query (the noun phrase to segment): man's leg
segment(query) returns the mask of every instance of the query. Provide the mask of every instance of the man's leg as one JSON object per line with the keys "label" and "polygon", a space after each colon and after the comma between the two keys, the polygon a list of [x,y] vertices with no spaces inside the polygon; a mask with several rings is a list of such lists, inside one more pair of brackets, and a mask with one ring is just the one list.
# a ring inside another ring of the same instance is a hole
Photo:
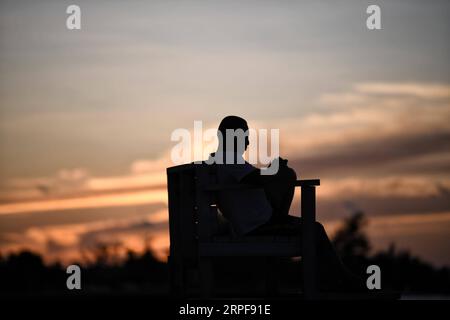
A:
{"label": "man's leg", "polygon": [[[315,226],[315,231],[317,255],[319,270],[319,279],[321,282],[322,289],[329,290],[337,289],[360,290],[364,290],[365,288],[363,282],[349,271],[342,262],[328,236],[322,224],[316,221]],[[283,219],[285,222],[276,229],[277,234],[294,235],[301,235],[301,224],[302,218],[289,215]]]}
{"label": "man's leg", "polygon": [[266,195],[273,209],[272,223],[283,222],[286,217],[288,216],[290,207],[294,196],[295,188],[295,182],[297,178],[296,174],[294,170],[286,166],[280,166],[278,172],[273,176],[267,177],[267,182],[263,184]]}

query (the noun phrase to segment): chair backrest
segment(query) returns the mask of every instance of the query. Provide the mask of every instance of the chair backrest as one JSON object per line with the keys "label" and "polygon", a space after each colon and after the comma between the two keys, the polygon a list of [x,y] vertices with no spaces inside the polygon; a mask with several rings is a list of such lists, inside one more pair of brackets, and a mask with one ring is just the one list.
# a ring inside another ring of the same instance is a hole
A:
{"label": "chair backrest", "polygon": [[215,180],[215,175],[214,166],[203,164],[188,164],[167,168],[167,182],[168,192],[169,214],[170,254],[173,257],[193,258],[197,256],[198,241],[209,241],[217,228],[217,209],[213,193],[204,191],[204,187]]}

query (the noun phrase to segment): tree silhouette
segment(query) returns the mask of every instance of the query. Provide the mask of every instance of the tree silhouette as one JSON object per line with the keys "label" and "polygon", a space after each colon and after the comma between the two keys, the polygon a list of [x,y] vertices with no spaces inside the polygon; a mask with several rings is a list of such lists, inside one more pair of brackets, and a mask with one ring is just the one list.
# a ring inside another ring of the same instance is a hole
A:
{"label": "tree silhouette", "polygon": [[368,237],[365,232],[365,227],[367,226],[368,222],[362,211],[356,211],[354,214],[344,220],[344,223],[340,229],[339,228],[332,240],[332,242],[342,260],[353,265],[358,260],[363,260],[367,259],[370,249],[371,249]]}
{"label": "tree silhouette", "polygon": [[[344,263],[354,272],[364,276],[367,266],[374,264],[379,266],[382,272],[383,286],[415,293],[450,294],[450,268],[437,268],[404,250],[397,250],[393,244],[387,249],[370,254],[370,243],[365,230],[368,222],[362,211],[357,211],[347,218],[336,233],[333,242]],[[121,262],[117,262],[117,252],[125,248],[119,248],[117,244],[99,243],[97,248],[91,251],[87,263],[82,264],[83,294],[124,294],[166,296],[168,292],[168,271],[167,264],[158,260],[149,246],[143,254],[127,251]],[[27,251],[6,255],[0,255],[0,295],[41,295],[42,293],[58,295],[70,295],[78,293],[66,290],[66,268],[58,264],[46,265],[40,255]],[[241,257],[238,261],[234,259],[218,259],[215,264],[218,278],[217,285],[224,290],[228,288],[233,295],[248,288],[257,288],[259,284],[258,280],[263,278],[264,261]],[[281,285],[285,288],[296,288],[301,280],[298,260],[283,259],[279,269],[284,271],[280,276]],[[236,283],[241,283],[241,288],[236,289]]]}

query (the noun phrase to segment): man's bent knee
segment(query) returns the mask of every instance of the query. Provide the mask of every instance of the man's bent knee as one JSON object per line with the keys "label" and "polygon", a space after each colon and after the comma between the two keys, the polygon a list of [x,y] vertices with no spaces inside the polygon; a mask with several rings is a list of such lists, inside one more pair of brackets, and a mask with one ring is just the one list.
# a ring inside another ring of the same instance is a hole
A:
{"label": "man's bent knee", "polygon": [[284,181],[293,182],[294,182],[297,180],[297,176],[295,171],[291,168],[286,166],[283,166],[279,168],[278,176],[283,178]]}
{"label": "man's bent knee", "polygon": [[289,181],[290,180],[296,181],[297,180],[297,176],[296,171],[289,167],[285,167],[287,168],[287,176],[289,177]]}
{"label": "man's bent knee", "polygon": [[315,221],[315,227],[316,231],[321,232],[325,232],[324,226],[319,222],[317,221]]}

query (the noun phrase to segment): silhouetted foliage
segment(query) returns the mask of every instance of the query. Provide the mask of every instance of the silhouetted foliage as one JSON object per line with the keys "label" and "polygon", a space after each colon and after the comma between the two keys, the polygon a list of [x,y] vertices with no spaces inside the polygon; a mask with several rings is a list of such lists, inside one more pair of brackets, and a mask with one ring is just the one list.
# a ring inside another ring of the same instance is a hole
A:
{"label": "silhouetted foliage", "polygon": [[379,265],[383,273],[384,281],[390,284],[393,288],[402,289],[408,292],[428,292],[446,294],[450,294],[450,271],[449,267],[437,268],[419,258],[412,256],[408,251],[397,251],[393,243],[388,250],[379,252],[369,258],[369,263]]}
{"label": "silhouetted foliage", "polygon": [[364,215],[361,211],[358,211],[345,220],[344,224],[336,233],[333,239],[333,243],[338,253],[342,259],[345,259],[359,257],[366,257],[370,250],[369,240],[364,232],[364,228],[368,223]]}
{"label": "silhouetted foliage", "polygon": [[[91,253],[91,260],[82,267],[82,291],[71,291],[66,288],[67,275],[65,268],[60,264],[46,265],[38,254],[26,251],[6,256],[0,254],[0,295],[23,295],[100,294],[135,294],[168,295],[168,271],[167,264],[158,260],[149,248],[141,255],[128,250],[125,258],[119,261],[117,255],[117,243],[113,247],[100,243]],[[364,230],[367,222],[362,212],[357,212],[345,220],[342,226],[336,233],[333,242],[344,263],[353,271],[366,278],[366,267],[372,264],[378,265],[382,271],[382,282],[392,288],[409,292],[441,294],[450,294],[450,271],[448,267],[438,269],[405,251],[399,251],[392,245],[386,250],[370,255],[370,244]],[[242,257],[233,259],[220,258],[215,261],[216,285],[232,292],[239,290],[258,289],[262,287],[267,259]],[[285,288],[298,288],[301,281],[301,260],[281,259],[280,264],[280,283]]]}
{"label": "silhouetted foliage", "polygon": [[[81,293],[92,293],[105,294],[120,293],[141,294],[145,293],[154,294],[162,294],[166,292],[168,280],[166,263],[157,260],[149,248],[141,256],[129,250],[126,259],[119,264],[115,255],[115,249],[107,248],[105,244],[101,244],[94,250],[97,254],[96,260],[85,265],[81,265],[82,271],[82,288]],[[0,294],[19,294],[78,294],[77,290],[71,291],[66,288],[67,272],[61,264],[45,265],[40,255],[28,251],[24,251],[17,254],[12,254],[0,260]],[[110,264],[111,260],[115,264]]]}
{"label": "silhouetted foliage", "polygon": [[[24,293],[44,291],[53,291],[62,289],[62,286],[65,286],[65,276],[60,265],[56,264],[47,267],[40,256],[34,253],[27,251],[23,251],[16,254],[12,254],[0,261],[0,292],[20,293]],[[57,287],[61,285],[61,289]]]}
{"label": "silhouetted foliage", "polygon": [[386,250],[370,255],[370,244],[367,236],[364,230],[368,223],[367,219],[361,211],[357,211],[344,221],[343,225],[336,233],[333,239],[333,243],[338,253],[345,265],[362,278],[366,277],[366,268],[370,265],[378,265],[382,273],[382,282],[389,287],[400,291],[417,292],[429,292],[446,294],[450,294],[450,269],[446,267],[438,269],[417,257],[412,256],[408,251],[398,251],[393,244]]}

